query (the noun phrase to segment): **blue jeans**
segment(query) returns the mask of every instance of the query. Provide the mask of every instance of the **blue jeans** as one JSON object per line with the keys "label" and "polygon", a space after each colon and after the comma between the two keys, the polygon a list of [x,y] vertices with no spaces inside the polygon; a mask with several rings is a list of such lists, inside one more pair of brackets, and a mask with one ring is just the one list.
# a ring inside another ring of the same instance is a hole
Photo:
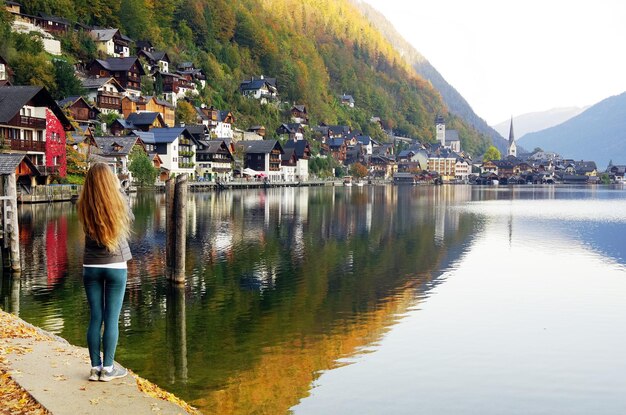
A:
{"label": "blue jeans", "polygon": [[[102,362],[100,355],[101,343],[104,357],[104,367],[113,365],[114,358],[119,334],[118,323],[125,291],[127,276],[127,269],[121,269],[93,267],[83,267],[83,280],[91,315],[87,335],[87,342],[92,366],[99,366]],[[101,340],[101,328],[104,323],[104,329]]]}

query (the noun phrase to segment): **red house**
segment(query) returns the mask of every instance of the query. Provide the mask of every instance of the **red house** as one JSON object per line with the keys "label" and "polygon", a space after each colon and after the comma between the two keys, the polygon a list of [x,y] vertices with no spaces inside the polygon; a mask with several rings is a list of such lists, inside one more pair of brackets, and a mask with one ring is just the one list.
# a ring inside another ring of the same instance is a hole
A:
{"label": "red house", "polygon": [[27,154],[42,175],[47,176],[58,175],[62,177],[66,175],[66,132],[74,130],[69,120],[45,88],[38,86],[5,86],[0,88],[0,145],[5,152]]}

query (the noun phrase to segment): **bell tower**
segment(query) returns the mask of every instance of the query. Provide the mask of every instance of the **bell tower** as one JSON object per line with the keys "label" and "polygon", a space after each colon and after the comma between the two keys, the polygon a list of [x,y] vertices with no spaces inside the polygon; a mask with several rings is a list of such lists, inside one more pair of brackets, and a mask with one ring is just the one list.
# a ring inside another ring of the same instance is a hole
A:
{"label": "bell tower", "polygon": [[442,147],[445,147],[446,141],[445,123],[444,119],[441,115],[437,115],[435,122],[436,130],[436,138],[439,143],[440,143]]}
{"label": "bell tower", "polygon": [[517,152],[514,135],[513,124],[513,117],[511,117],[510,129],[509,136],[509,142],[507,154],[510,156],[517,157]]}

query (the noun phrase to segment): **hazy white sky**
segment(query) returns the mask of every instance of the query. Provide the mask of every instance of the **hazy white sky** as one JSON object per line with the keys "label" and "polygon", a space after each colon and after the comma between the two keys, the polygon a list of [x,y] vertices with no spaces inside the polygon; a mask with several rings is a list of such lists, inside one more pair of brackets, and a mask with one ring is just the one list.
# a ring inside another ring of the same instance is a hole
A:
{"label": "hazy white sky", "polygon": [[606,98],[626,91],[626,0],[527,0],[523,1],[503,0],[365,0],[390,19],[396,28],[444,77],[469,103],[476,113],[492,125],[516,115],[560,107],[592,105]]}

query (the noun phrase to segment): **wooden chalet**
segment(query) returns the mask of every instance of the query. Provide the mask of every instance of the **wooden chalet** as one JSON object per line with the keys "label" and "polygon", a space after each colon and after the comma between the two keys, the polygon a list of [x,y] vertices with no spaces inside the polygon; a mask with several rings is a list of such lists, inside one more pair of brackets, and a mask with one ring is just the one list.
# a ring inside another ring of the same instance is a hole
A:
{"label": "wooden chalet", "polygon": [[122,99],[122,115],[127,118],[133,113],[140,112],[157,112],[161,114],[166,125],[170,127],[174,126],[175,122],[175,107],[167,101],[159,100],[156,96],[140,97],[129,96]]}
{"label": "wooden chalet", "polygon": [[96,77],[92,78],[87,78],[82,80],[82,85],[86,92],[87,97],[94,105],[97,109],[103,113],[118,112],[119,114],[122,110],[122,100],[126,91],[116,79],[112,77]]}
{"label": "wooden chalet", "polygon": [[99,59],[92,61],[88,68],[89,75],[93,77],[113,77],[124,88],[128,94],[139,96],[141,89],[141,76],[147,75],[137,57],[120,57],[118,58],[109,58],[105,60]]}
{"label": "wooden chalet", "polygon": [[305,105],[295,105],[291,108],[290,112],[291,118],[294,123],[307,124],[309,119],[306,107]]}
{"label": "wooden chalet", "polygon": [[96,125],[98,117],[101,111],[89,103],[81,96],[72,96],[56,102],[59,106],[70,114],[73,120],[77,122],[80,125]]}

